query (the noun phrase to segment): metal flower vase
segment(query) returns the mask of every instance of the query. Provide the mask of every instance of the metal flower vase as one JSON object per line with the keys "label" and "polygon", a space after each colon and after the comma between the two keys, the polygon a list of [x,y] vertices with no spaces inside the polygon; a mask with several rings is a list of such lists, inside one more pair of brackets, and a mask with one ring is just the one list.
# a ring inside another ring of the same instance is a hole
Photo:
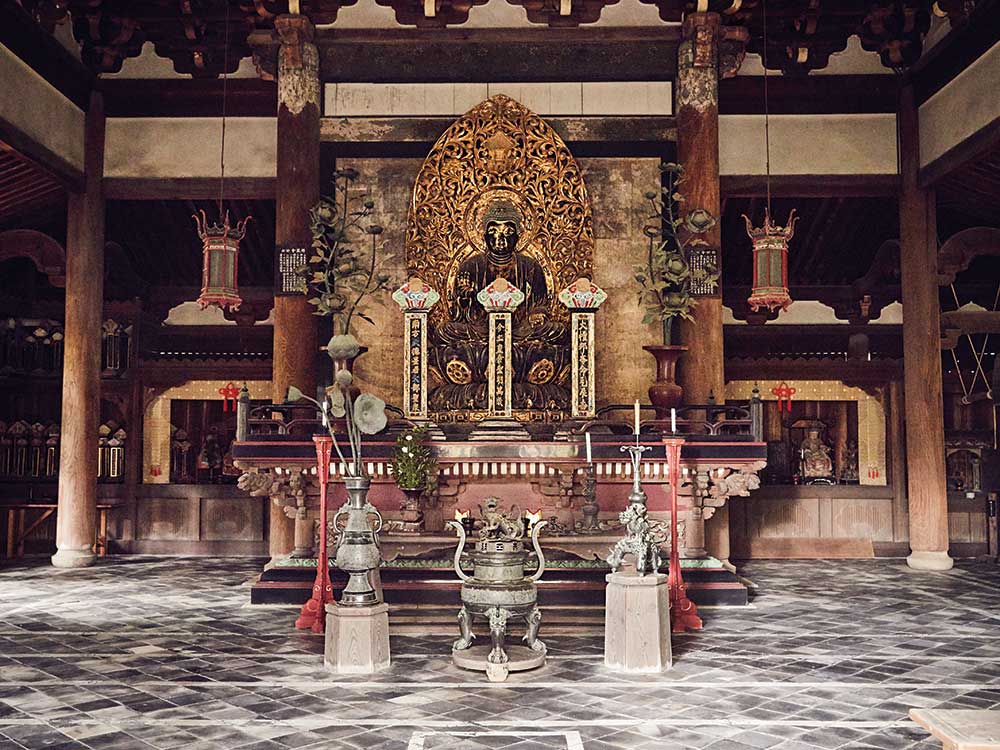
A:
{"label": "metal flower vase", "polygon": [[[381,598],[372,581],[372,572],[378,569],[381,563],[381,554],[377,535],[382,527],[382,518],[377,510],[368,500],[367,496],[370,485],[370,477],[348,477],[344,479],[349,500],[338,510],[333,519],[334,528],[338,528],[338,519],[346,516],[346,524],[340,529],[335,564],[340,569],[348,574],[349,579],[340,599],[340,606],[356,607],[371,606],[380,603]],[[375,515],[377,525],[373,530],[369,517]]]}

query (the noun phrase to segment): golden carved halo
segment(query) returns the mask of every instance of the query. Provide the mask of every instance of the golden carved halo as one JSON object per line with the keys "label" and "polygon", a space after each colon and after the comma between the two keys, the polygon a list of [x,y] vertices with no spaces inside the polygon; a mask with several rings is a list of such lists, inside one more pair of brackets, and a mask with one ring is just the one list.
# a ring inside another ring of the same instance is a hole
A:
{"label": "golden carved halo", "polygon": [[537,260],[545,273],[553,316],[565,316],[566,308],[557,301],[557,293],[576,278],[591,275],[594,244],[591,208],[579,166],[558,134],[540,117],[509,97],[499,94],[481,103],[454,122],[432,147],[415,180],[407,227],[405,254],[408,272],[422,278],[441,293],[441,302],[430,312],[434,326],[448,321],[458,266],[474,253],[486,251],[481,219],[495,200],[507,200],[522,214],[517,251]]}

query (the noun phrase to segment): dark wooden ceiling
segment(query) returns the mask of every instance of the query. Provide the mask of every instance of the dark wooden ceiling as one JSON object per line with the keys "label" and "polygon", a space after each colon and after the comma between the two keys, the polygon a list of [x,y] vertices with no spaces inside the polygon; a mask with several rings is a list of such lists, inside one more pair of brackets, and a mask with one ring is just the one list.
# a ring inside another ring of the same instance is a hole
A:
{"label": "dark wooden ceiling", "polygon": [[[105,238],[122,247],[123,255],[131,266],[130,271],[150,286],[199,286],[201,282],[202,249],[192,214],[203,209],[210,220],[216,220],[218,213],[217,201],[203,200],[150,200],[140,201],[114,200],[107,203]],[[275,203],[268,200],[226,200],[224,205],[233,221],[249,215],[251,219],[240,251],[239,282],[241,286],[271,286],[273,277]]]}
{"label": "dark wooden ceiling", "polygon": [[62,184],[43,169],[4,142],[0,141],[0,228],[8,228],[16,225],[27,217],[35,216],[46,211],[64,209],[66,201],[66,191]]}
{"label": "dark wooden ceiling", "polygon": [[[852,198],[842,197],[820,198],[772,198],[772,220],[781,225],[785,224],[793,207],[799,217],[789,251],[789,281],[796,286],[851,284],[868,272],[878,250],[884,242],[899,236],[897,202],[895,198]],[[723,284],[729,286],[749,286],[752,282],[752,258],[751,247],[742,215],[746,214],[756,227],[762,224],[766,206],[766,198],[731,197],[723,199],[722,234],[723,258]]]}
{"label": "dark wooden ceiling", "polygon": [[[266,37],[277,15],[288,12],[288,0],[146,0],[137,3],[124,0],[16,0],[47,30],[70,17],[84,63],[96,72],[120,71],[123,60],[140,54],[144,42],[152,42],[158,55],[171,59],[177,71],[202,77],[236,70],[241,59],[252,54],[249,38]],[[961,20],[976,3],[966,0],[782,0],[772,3],[767,12],[767,49],[763,43],[764,5],[760,0],[711,0],[708,7],[723,14],[725,24],[743,26],[750,31],[749,51],[763,53],[767,67],[792,72],[805,72],[825,67],[831,54],[845,49],[849,36],[858,35],[865,49],[879,53],[885,65],[893,68],[909,65],[921,56],[923,39],[933,12],[946,13],[953,21]],[[464,24],[473,6],[502,0],[437,0],[435,15],[425,16],[423,0],[375,0],[393,9],[397,23],[404,27],[439,28]],[[543,0],[506,0],[523,7],[528,22],[553,27],[577,26],[599,21],[604,7],[620,0],[572,0],[569,15],[560,14],[560,3]],[[318,24],[334,23],[341,7],[355,5],[358,0],[301,0],[301,11]],[[702,4],[693,0],[641,0],[656,6],[662,19],[673,22]]]}
{"label": "dark wooden ceiling", "polygon": [[961,230],[975,226],[1000,227],[1000,142],[995,147],[946,176],[935,185],[938,210],[938,233],[944,239]]}

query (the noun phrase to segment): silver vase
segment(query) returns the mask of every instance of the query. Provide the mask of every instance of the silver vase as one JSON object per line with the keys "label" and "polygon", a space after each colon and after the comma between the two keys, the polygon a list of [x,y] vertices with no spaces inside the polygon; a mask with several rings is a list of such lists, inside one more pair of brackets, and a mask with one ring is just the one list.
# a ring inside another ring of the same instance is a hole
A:
{"label": "silver vase", "polygon": [[[379,595],[372,583],[371,571],[379,569],[381,557],[377,534],[382,526],[382,519],[376,508],[368,502],[367,495],[370,485],[370,477],[345,477],[348,500],[337,512],[333,519],[334,528],[338,528],[338,518],[346,515],[346,523],[339,533],[335,565],[350,576],[340,601],[340,606],[371,606],[379,603]],[[369,515],[375,515],[378,525],[373,529],[369,520]]]}

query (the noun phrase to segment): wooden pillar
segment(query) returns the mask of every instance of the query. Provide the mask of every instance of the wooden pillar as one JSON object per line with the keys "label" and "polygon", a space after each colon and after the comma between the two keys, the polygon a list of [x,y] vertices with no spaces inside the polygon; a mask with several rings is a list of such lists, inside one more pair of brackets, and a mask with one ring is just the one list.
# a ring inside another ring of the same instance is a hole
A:
{"label": "wooden pillar", "polygon": [[[683,24],[683,39],[679,47],[676,101],[677,131],[677,159],[684,167],[685,181],[681,188],[685,198],[685,210],[704,208],[720,221],[714,228],[701,236],[716,253],[716,262],[721,274],[721,212],[719,170],[718,82],[720,75],[721,20],[717,13],[698,12],[686,15]],[[677,383],[683,388],[685,403],[707,403],[711,393],[722,404],[725,398],[722,297],[720,285],[713,294],[698,295],[693,321],[679,320],[677,326],[681,343],[689,348],[678,363]],[[729,558],[729,510],[723,505],[706,524],[706,546],[711,554],[724,561]],[[736,72],[723,69],[721,75]],[[732,66],[731,55],[725,57]]]}
{"label": "wooden pillar", "polygon": [[105,205],[102,185],[104,156],[105,126],[103,99],[100,93],[92,91],[85,123],[85,184],[82,192],[71,192],[68,199],[67,247],[65,299],[65,327],[56,548],[51,564],[63,568],[85,567],[95,562],[94,552],[98,472],[97,441],[100,416],[101,327],[103,314],[104,236]]}
{"label": "wooden pillar", "polygon": [[946,570],[950,567],[945,466],[939,300],[937,276],[937,247],[934,193],[918,186],[919,154],[918,112],[912,85],[906,85],[901,92],[898,115],[901,180],[900,200],[901,284],[903,311],[904,390],[910,555],[906,560],[911,568],[926,570]]}
{"label": "wooden pillar", "polygon": [[905,446],[905,434],[903,384],[899,381],[892,381],[887,389],[888,397],[888,426],[889,478],[892,488],[892,521],[894,542],[906,542],[908,538],[908,515],[906,485]]}
{"label": "wooden pillar", "polygon": [[[311,247],[309,211],[318,201],[320,193],[320,87],[318,50],[313,43],[314,27],[307,17],[300,15],[282,15],[275,20],[275,28],[281,44],[278,54],[278,93],[276,183],[276,242],[278,246]],[[318,349],[316,319],[305,295],[274,297],[272,401],[283,402],[289,385],[295,385],[308,395],[315,395],[317,381],[316,364]],[[271,504],[269,550],[272,558],[291,552],[294,546],[294,522]]]}

